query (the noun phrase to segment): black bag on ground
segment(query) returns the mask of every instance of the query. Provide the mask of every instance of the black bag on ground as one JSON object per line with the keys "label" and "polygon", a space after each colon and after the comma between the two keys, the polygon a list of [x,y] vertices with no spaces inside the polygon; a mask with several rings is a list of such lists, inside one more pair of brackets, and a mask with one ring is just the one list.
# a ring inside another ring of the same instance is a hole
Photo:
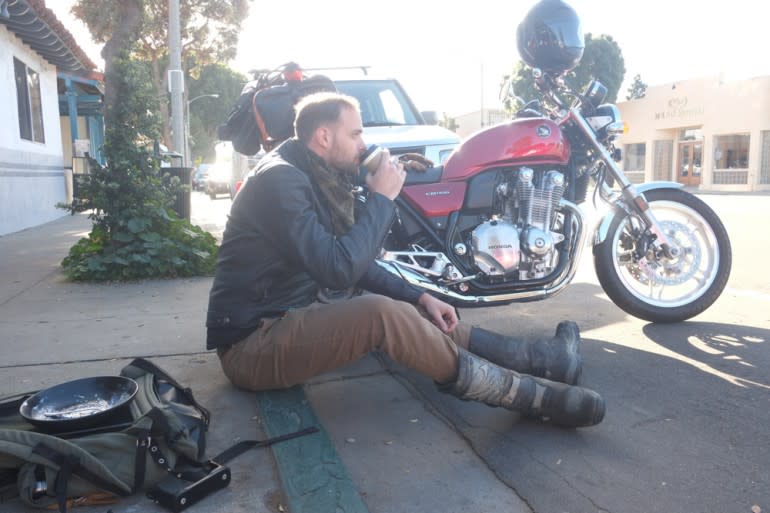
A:
{"label": "black bag on ground", "polygon": [[189,388],[183,387],[162,370],[147,360],[139,358],[121,370],[121,376],[133,379],[138,386],[136,393],[121,415],[100,421],[100,426],[70,431],[42,432],[39,425],[32,424],[19,413],[19,408],[33,393],[0,399],[0,494],[3,499],[16,496],[30,506],[44,508],[57,507],[64,512],[73,499],[92,496],[126,496],[138,491],[148,489],[160,483],[170,475],[180,475],[184,472],[197,472],[196,480],[200,478],[200,471],[204,468],[205,436],[210,420],[210,413],[196,401]]}
{"label": "black bag on ground", "polygon": [[115,416],[99,417],[98,425],[73,429],[42,432],[39,423],[31,424],[20,412],[21,405],[36,392],[0,398],[0,504],[16,496],[32,507],[54,509],[66,513],[68,505],[108,504],[141,490],[146,491],[148,497],[171,511],[181,511],[214,491],[228,486],[231,478],[229,468],[223,465],[248,450],[316,432],[319,428],[311,427],[265,440],[243,440],[210,459],[204,459],[210,412],[195,400],[191,391],[147,359],[137,358],[121,370],[120,375],[137,383],[136,393]]}

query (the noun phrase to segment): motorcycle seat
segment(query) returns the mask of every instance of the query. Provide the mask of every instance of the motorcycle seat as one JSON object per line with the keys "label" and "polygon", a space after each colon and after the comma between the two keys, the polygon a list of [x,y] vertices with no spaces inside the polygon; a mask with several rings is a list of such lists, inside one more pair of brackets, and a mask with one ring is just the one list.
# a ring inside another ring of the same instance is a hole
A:
{"label": "motorcycle seat", "polygon": [[406,177],[404,185],[427,184],[440,182],[443,171],[443,165],[442,165],[429,168],[424,171],[408,171]]}

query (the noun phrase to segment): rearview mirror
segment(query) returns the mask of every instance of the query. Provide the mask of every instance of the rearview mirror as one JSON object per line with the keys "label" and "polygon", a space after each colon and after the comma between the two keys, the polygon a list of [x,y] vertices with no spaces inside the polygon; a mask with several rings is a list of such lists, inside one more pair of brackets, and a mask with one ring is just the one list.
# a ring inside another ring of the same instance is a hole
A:
{"label": "rearview mirror", "polygon": [[506,108],[513,109],[518,105],[522,105],[526,103],[523,98],[517,96],[515,92],[514,83],[508,75],[501,85],[499,96],[500,103]]}
{"label": "rearview mirror", "polygon": [[515,96],[514,93],[513,83],[510,77],[506,77],[502,83],[500,88],[499,95],[499,101],[504,104],[513,96]]}

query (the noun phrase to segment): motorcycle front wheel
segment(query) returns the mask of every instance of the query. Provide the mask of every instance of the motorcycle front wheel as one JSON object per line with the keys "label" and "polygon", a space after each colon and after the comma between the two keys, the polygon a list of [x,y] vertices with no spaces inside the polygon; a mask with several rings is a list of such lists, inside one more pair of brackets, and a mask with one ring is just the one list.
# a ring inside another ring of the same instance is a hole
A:
{"label": "motorcycle front wheel", "polygon": [[594,247],[594,265],[601,286],[612,301],[629,314],[652,322],[665,323],[683,321],[701,313],[714,303],[726,286],[730,272],[732,258],[730,241],[726,229],[714,211],[705,203],[693,195],[678,189],[655,189],[644,193],[655,217],[668,237],[680,250],[676,257],[670,259],[656,250],[638,218],[627,215],[616,215],[603,242]]}

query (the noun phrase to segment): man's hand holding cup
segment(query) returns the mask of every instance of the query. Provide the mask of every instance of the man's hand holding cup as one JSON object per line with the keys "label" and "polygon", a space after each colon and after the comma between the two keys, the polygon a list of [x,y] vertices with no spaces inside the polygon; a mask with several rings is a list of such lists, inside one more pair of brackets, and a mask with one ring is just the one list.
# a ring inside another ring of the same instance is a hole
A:
{"label": "man's hand holding cup", "polygon": [[391,157],[388,149],[380,147],[372,144],[361,157],[361,164],[367,169],[366,182],[370,191],[377,192],[393,200],[398,196],[405,180],[406,176],[403,164],[400,163],[396,157]]}

